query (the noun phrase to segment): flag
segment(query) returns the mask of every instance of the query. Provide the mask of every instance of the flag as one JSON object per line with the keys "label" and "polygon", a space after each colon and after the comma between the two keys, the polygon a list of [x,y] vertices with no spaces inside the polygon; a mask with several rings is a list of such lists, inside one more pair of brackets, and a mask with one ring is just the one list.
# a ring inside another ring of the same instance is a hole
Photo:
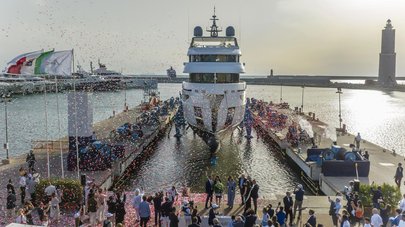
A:
{"label": "flag", "polygon": [[6,73],[15,74],[27,74],[31,75],[36,74],[63,75],[71,75],[72,69],[73,50],[61,51],[56,52],[53,50],[45,52],[42,50],[19,55],[8,63],[8,67],[6,69]]}
{"label": "flag", "polygon": [[68,51],[49,52],[41,58],[37,60],[38,64],[37,63],[35,69],[35,74],[39,74],[60,75],[71,75],[72,69],[72,62],[73,54],[72,50],[66,50]]}
{"label": "flag", "polygon": [[34,73],[35,63],[36,58],[40,56],[43,52],[43,50],[39,50],[41,51],[36,51],[28,53],[22,54],[16,57],[9,62],[5,72],[7,73],[14,74],[32,74]]}
{"label": "flag", "polygon": [[36,74],[45,74],[44,69],[44,64],[45,60],[49,58],[54,51],[55,50],[53,50],[42,53],[35,61],[35,65],[34,72]]}

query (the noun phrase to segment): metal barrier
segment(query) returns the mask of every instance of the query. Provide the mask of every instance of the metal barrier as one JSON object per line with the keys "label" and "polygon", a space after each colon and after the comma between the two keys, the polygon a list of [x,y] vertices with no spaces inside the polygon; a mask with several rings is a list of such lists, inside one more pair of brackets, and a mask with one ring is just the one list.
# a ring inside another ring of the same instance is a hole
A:
{"label": "metal barrier", "polygon": [[60,143],[61,141],[62,145],[62,151],[64,152],[69,150],[69,145],[68,140],[47,140],[49,141],[43,140],[36,140],[32,141],[32,149],[34,152],[48,152],[46,151],[53,152],[59,152],[61,148]]}
{"label": "metal barrier", "polygon": [[317,184],[311,179],[307,176],[305,174],[302,170],[301,173],[301,179],[305,184],[310,189],[313,194],[318,195],[319,195],[319,188]]}

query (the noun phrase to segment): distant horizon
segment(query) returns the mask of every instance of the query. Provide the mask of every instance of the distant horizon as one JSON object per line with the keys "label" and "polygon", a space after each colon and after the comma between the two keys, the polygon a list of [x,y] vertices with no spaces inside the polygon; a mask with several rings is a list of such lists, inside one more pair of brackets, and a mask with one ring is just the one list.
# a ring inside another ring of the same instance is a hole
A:
{"label": "distant horizon", "polygon": [[187,53],[194,26],[209,27],[214,5],[219,19],[218,24],[224,29],[230,25],[234,26],[242,52],[241,62],[246,63],[246,75],[268,75],[271,68],[279,75],[340,75],[345,76],[356,75],[361,76],[378,75],[378,64],[381,45],[381,32],[388,18],[392,20],[392,24],[396,31],[397,75],[405,75],[405,16],[403,12],[405,2],[397,0],[386,2],[375,0],[310,0],[297,1],[293,0],[258,0],[254,2],[227,0],[220,1],[208,0],[203,3],[192,0],[178,0],[159,2],[159,8],[156,3],[137,0],[123,0],[118,3],[110,0],[66,1],[38,0],[2,0],[3,12],[0,16],[0,41],[2,50],[0,54],[0,69],[2,70],[10,60],[22,53],[43,49],[75,49],[75,65],[79,64],[89,72],[89,62],[99,60],[112,70],[140,74],[165,74],[166,69],[172,65],[179,73],[183,71],[183,63],[188,61]]}

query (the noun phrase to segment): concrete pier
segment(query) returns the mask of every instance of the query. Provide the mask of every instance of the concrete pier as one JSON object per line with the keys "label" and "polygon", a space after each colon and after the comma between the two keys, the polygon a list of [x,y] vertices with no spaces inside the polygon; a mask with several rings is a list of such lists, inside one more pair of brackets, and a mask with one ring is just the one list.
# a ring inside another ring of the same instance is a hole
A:
{"label": "concrete pier", "polygon": [[[302,172],[303,178],[307,177],[314,181],[319,181],[319,188],[314,188],[315,191],[318,190],[324,194],[329,195],[334,195],[344,190],[344,186],[349,184],[350,181],[357,177],[340,177],[324,176],[321,172],[319,167],[317,167],[317,163],[311,162],[306,162],[306,150],[312,146],[312,144],[301,144],[297,147],[293,147],[286,139],[287,129],[280,130],[276,130],[268,126],[268,122],[260,117],[255,113],[256,125],[278,145],[285,156],[299,167]],[[404,157],[396,154],[391,150],[372,143],[372,142],[362,139],[360,148],[363,152],[368,150],[370,163],[370,171],[368,177],[359,177],[360,184],[370,184],[373,182],[379,185],[385,183],[395,186],[394,177],[398,163],[404,161]],[[325,123],[303,113],[298,113],[290,109],[283,109],[273,106],[276,110],[286,115],[291,119],[305,118],[310,124],[314,133],[315,144],[320,148],[327,148],[332,146],[333,140],[325,136],[325,131],[329,126]],[[337,136],[337,144],[342,147],[351,151],[350,144],[354,144],[355,135],[346,132],[344,133],[340,132]]]}

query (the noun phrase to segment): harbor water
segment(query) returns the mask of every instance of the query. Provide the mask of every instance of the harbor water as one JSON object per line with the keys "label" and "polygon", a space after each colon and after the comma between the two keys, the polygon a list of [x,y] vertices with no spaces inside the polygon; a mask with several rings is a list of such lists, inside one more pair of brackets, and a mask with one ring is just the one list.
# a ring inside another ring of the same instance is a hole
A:
{"label": "harbor water", "polygon": [[[209,155],[205,143],[188,129],[180,140],[175,139],[172,135],[163,137],[156,143],[152,155],[143,161],[130,180],[129,189],[140,187],[150,191],[167,188],[174,184],[178,186],[187,185],[194,191],[203,191],[203,185],[207,174],[219,175],[224,182],[229,175],[236,176],[246,171],[261,183],[261,188],[269,193],[267,196],[284,192],[286,188],[293,188],[299,181],[299,175],[288,166],[283,158],[279,156],[271,143],[258,139],[256,133],[250,143],[244,137],[240,137],[237,130],[223,139],[221,151],[218,155],[217,164],[211,165]],[[404,154],[405,148],[405,132],[399,129],[405,128],[405,93],[368,90],[349,90],[344,90],[341,96],[342,118],[351,133],[360,132],[363,139],[390,149],[395,149],[397,153]],[[45,108],[45,98],[44,94],[24,96],[15,96],[8,106],[8,127],[10,156],[16,156],[25,153],[30,149],[33,140],[43,140],[47,137],[45,127],[45,109],[47,109],[48,130],[48,139],[54,139],[67,135],[67,94],[60,94],[46,94],[47,108]],[[333,88],[289,87],[283,86],[282,91],[282,100],[288,102],[292,108],[302,104],[302,93],[304,89],[304,112],[315,112],[317,118],[335,127],[339,126],[338,114],[339,110],[338,94]],[[124,91],[92,93],[91,97],[93,105],[95,122],[110,117],[114,111],[118,112],[124,109],[125,96],[130,108],[139,104],[143,97],[143,90],[128,90]],[[249,85],[247,91],[247,96],[267,100],[280,101],[281,91],[281,86],[271,86]],[[178,95],[182,84],[159,84],[160,97],[164,99]],[[4,144],[5,132],[5,126],[4,103],[0,107],[0,141]],[[60,104],[61,135],[58,134],[58,112],[56,108],[57,98]],[[0,158],[5,158],[5,150],[1,149]]]}

